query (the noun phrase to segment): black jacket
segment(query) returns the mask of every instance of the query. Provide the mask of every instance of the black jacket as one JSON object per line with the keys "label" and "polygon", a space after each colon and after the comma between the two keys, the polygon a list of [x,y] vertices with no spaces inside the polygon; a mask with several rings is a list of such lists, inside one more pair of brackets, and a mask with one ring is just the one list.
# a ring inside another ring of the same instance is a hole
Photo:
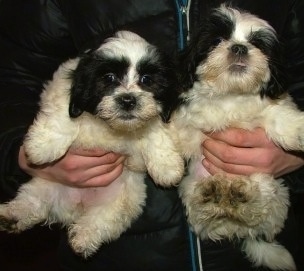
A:
{"label": "black jacket", "polygon": [[[97,45],[106,37],[118,30],[123,29],[135,31],[150,42],[171,53],[175,53],[180,48],[185,46],[185,19],[178,5],[186,1],[180,0],[14,0],[0,0],[0,188],[2,200],[8,200],[14,196],[18,187],[30,177],[18,168],[17,156],[22,139],[37,112],[39,97],[43,83],[48,80],[61,62]],[[98,270],[117,271],[121,270],[140,271],[177,271],[198,270],[199,262],[196,240],[189,230],[176,189],[162,189],[154,186],[153,182],[147,177],[148,197],[144,213],[119,240],[103,245],[97,254],[88,261],[84,261],[72,253],[67,244],[64,233],[60,247],[59,254],[64,270],[80,270],[93,271]],[[304,0],[242,0],[235,2],[241,7],[261,16],[274,26],[285,45],[286,68],[289,74],[289,91],[295,97],[300,106],[304,107]],[[243,256],[237,243],[226,242],[216,243],[208,241],[201,243],[202,264],[205,271],[265,270],[251,268],[249,262]],[[212,0],[192,0],[190,14],[190,37],[193,30],[210,9],[224,1]],[[297,231],[292,207],[289,218],[279,240],[297,257],[300,253],[297,244]],[[285,177],[293,192],[304,192],[304,170],[299,170]]]}

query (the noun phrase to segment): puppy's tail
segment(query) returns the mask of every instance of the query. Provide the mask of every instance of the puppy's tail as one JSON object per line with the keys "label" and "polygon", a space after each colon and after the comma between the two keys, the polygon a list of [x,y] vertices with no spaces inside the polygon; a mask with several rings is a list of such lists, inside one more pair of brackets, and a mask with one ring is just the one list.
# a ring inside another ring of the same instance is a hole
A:
{"label": "puppy's tail", "polygon": [[250,261],[254,263],[255,266],[265,266],[273,270],[296,271],[296,266],[292,256],[283,246],[275,242],[270,243],[262,240],[254,240],[249,238],[243,241],[243,250],[246,254]]}

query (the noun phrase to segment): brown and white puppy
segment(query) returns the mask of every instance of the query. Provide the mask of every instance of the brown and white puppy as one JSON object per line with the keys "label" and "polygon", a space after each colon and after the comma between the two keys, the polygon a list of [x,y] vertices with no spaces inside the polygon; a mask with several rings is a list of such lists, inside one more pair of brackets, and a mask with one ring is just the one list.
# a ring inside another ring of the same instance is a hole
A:
{"label": "brown and white puppy", "polygon": [[195,233],[203,239],[220,240],[224,238],[243,240],[242,250],[257,267],[262,265],[274,270],[296,270],[294,261],[290,253],[281,245],[276,242],[275,237],[282,229],[287,215],[289,203],[289,192],[280,179],[276,180],[270,175],[259,173],[248,176],[227,177],[223,174],[209,175],[202,165],[201,142],[207,137],[201,132],[221,131],[228,127],[236,127],[250,130],[256,127],[264,128],[269,138],[286,150],[304,150],[304,115],[296,107],[289,96],[285,93],[276,53],[279,45],[275,31],[266,21],[246,12],[223,5],[211,12],[210,17],[202,24],[192,42],[183,54],[181,61],[183,68],[183,83],[186,89],[181,95],[182,104],[173,116],[172,125],[180,139],[180,148],[184,157],[189,161],[188,174],[182,181],[179,191],[187,212],[188,219]]}

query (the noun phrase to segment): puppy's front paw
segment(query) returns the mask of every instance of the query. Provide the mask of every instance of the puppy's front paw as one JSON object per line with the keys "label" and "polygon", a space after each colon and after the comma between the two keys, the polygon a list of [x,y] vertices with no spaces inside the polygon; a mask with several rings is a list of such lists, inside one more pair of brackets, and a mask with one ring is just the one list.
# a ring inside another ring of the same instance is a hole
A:
{"label": "puppy's front paw", "polygon": [[181,156],[177,155],[171,155],[173,156],[168,156],[154,164],[150,163],[147,167],[148,167],[148,171],[151,176],[155,182],[155,183],[165,187],[169,187],[171,186],[178,185],[182,178],[184,173],[184,162]]}
{"label": "puppy's front paw", "polygon": [[141,159],[139,162],[138,158],[133,156],[134,157],[129,157],[125,160],[124,165],[130,170],[136,172],[140,172],[144,173],[146,171],[146,167],[143,161]]}
{"label": "puppy's front paw", "polygon": [[304,122],[302,126],[295,127],[291,127],[294,129],[291,129],[290,133],[286,133],[283,138],[283,144],[280,144],[281,142],[279,144],[284,148],[287,150],[302,151],[304,151]]}
{"label": "puppy's front paw", "polygon": [[[269,133],[270,137],[276,144],[280,146],[286,150],[299,151],[304,151],[304,116],[299,117],[296,113],[296,115],[292,115],[294,116],[294,120],[293,120],[288,123],[279,123],[281,124],[276,126],[280,127],[273,131],[271,128]],[[268,129],[268,127],[265,128]]]}
{"label": "puppy's front paw", "polygon": [[[288,126],[285,122],[284,124],[285,129],[288,129],[288,131],[285,131],[284,135],[287,137],[288,136],[290,137],[291,145],[289,149],[297,151],[304,151],[304,113],[296,111],[293,120],[288,123]],[[294,139],[294,145],[292,144]]]}
{"label": "puppy's front paw", "polygon": [[51,139],[49,139],[51,140],[47,143],[43,145],[39,144],[39,142],[35,142],[31,140],[26,141],[24,145],[25,153],[29,162],[35,165],[40,165],[52,162],[58,159],[64,155],[67,149],[63,146],[56,144],[54,145]]}
{"label": "puppy's front paw", "polygon": [[28,135],[24,142],[24,149],[27,156],[29,162],[35,165],[40,165],[52,162],[64,156],[64,155],[72,143],[72,139],[69,135],[61,134],[57,134],[45,131],[41,137],[39,141],[36,136],[31,139]]}

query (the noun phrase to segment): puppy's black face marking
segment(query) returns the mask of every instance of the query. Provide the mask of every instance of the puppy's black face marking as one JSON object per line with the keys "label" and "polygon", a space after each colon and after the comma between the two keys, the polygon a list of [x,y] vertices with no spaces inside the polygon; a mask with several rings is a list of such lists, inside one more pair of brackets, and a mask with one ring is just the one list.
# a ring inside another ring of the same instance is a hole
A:
{"label": "puppy's black face marking", "polygon": [[[72,80],[71,95],[69,111],[70,116],[74,118],[79,116],[85,111],[104,119],[105,120],[114,122],[113,119],[141,121],[142,122],[159,115],[165,123],[168,121],[171,113],[177,104],[177,78],[175,68],[170,59],[158,52],[155,48],[147,46],[147,52],[143,56],[138,58],[134,64],[128,55],[122,56],[109,55],[105,54],[101,51],[93,52],[82,57],[75,71],[72,72]],[[120,123],[120,128],[124,125]]]}
{"label": "puppy's black face marking", "polygon": [[262,51],[266,56],[271,57],[273,51],[276,46],[278,46],[278,42],[273,33],[264,29],[262,29],[257,31],[251,32],[248,38],[248,42],[250,43]]}
{"label": "puppy's black face marking", "polygon": [[262,87],[260,93],[261,97],[265,96],[274,99],[278,98],[282,93],[286,92],[286,77],[284,73],[283,62],[282,58],[283,54],[282,53],[283,51],[281,45],[273,32],[267,29],[262,29],[251,33],[248,38],[248,42],[249,42],[267,56],[268,60],[271,77],[268,83]]}
{"label": "puppy's black face marking", "polygon": [[127,71],[130,64],[128,60],[124,58],[111,58],[102,54],[91,53],[82,57],[75,71],[72,72],[72,77],[71,98],[69,112],[71,117],[77,117],[84,111],[95,114],[96,107],[104,95],[111,95],[116,88],[120,85],[120,82]]}
{"label": "puppy's black face marking", "polygon": [[[195,34],[188,48],[181,54],[180,63],[181,84],[185,92],[192,87],[195,81],[206,80],[221,81],[229,82],[229,77],[232,78],[230,86],[240,93],[245,93],[247,89],[244,89],[246,77],[250,82],[254,78],[256,84],[251,86],[254,92],[259,91],[261,98],[265,96],[274,99],[278,97],[284,92],[285,80],[283,72],[281,55],[283,54],[276,36],[275,32],[268,23],[255,16],[240,10],[237,10],[226,6],[214,10],[209,16],[205,18]],[[203,75],[201,68],[198,74],[196,68],[205,66]],[[243,84],[234,87],[235,82],[240,82]],[[221,93],[225,93],[225,86],[223,84]],[[227,74],[226,78],[223,78],[222,74]],[[231,91],[227,87],[227,92]]]}
{"label": "puppy's black face marking", "polygon": [[235,22],[231,20],[228,16],[219,12],[216,10],[204,19],[196,30],[194,34],[191,42],[187,48],[181,53],[180,70],[182,85],[183,89],[188,89],[192,87],[193,83],[197,80],[195,73],[197,66],[203,61],[207,58],[209,52],[213,50],[217,46],[221,43],[222,40],[228,40],[231,36],[235,28]]}
{"label": "puppy's black face marking", "polygon": [[148,58],[143,58],[138,64],[136,68],[139,75],[139,86],[146,91],[153,93],[154,99],[158,101],[162,105],[163,109],[161,116],[164,122],[167,122],[169,119],[171,111],[176,107],[177,103],[177,78],[175,68],[173,63],[166,56],[162,55],[158,55],[158,59]]}
{"label": "puppy's black face marking", "polygon": [[219,12],[215,12],[213,13],[212,13],[208,21],[207,20],[206,30],[205,28],[206,35],[207,45],[209,49],[208,51],[210,51],[219,44],[222,40],[229,40],[232,34],[235,29],[235,22],[228,17],[227,15],[218,13]]}

